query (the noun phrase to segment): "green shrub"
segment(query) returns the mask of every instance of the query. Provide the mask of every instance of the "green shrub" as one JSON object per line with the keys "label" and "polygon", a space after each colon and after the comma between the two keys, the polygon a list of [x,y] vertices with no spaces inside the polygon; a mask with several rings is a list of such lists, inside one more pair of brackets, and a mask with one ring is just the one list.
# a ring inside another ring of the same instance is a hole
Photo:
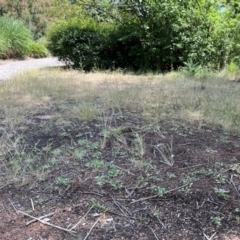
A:
{"label": "green shrub", "polygon": [[42,40],[40,40],[36,42],[32,41],[29,45],[28,48],[27,55],[34,58],[39,58],[48,57],[50,54],[48,50],[45,45],[44,41]]}
{"label": "green shrub", "polygon": [[0,58],[20,58],[27,54],[28,48],[28,47],[32,41],[32,35],[30,31],[25,26],[22,22],[14,20],[13,18],[4,17],[0,17]]}
{"label": "green shrub", "polygon": [[101,59],[105,59],[104,64],[105,68],[119,68],[133,70],[138,70],[144,68],[144,54],[141,43],[141,40],[138,34],[133,30],[135,27],[134,25],[127,27],[116,27],[109,32],[103,49],[102,50],[102,54]]}
{"label": "green shrub", "polygon": [[68,64],[73,64],[75,68],[80,68],[88,71],[94,68],[104,69],[123,68],[130,68],[134,70],[138,69],[143,66],[143,59],[144,59],[142,51],[138,51],[141,47],[140,39],[134,34],[132,34],[132,28],[123,28],[108,24],[98,23],[93,20],[88,20],[80,21],[76,19],[70,19],[72,20],[59,22],[50,28],[47,35],[48,42],[48,47],[53,55],[58,57],[60,60],[64,61]]}
{"label": "green shrub", "polygon": [[53,26],[48,32],[47,36],[48,42],[48,47],[52,54],[68,64],[73,64],[75,67],[84,69],[85,70],[89,70],[95,67],[99,67],[101,51],[102,51],[105,40],[104,34],[98,30],[98,25],[92,20],[87,20],[80,22],[76,19],[72,19],[68,21],[62,21]]}

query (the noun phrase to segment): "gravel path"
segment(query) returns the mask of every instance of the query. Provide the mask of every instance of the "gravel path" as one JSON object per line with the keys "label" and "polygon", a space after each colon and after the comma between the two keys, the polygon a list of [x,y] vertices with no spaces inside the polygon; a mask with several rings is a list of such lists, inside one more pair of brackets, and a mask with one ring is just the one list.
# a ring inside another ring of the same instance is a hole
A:
{"label": "gravel path", "polygon": [[40,59],[34,59],[19,61],[7,61],[9,60],[0,61],[0,81],[3,81],[9,79],[15,74],[17,73],[26,71],[26,70],[43,68],[47,67],[51,67],[64,66],[64,63],[58,61],[57,58],[44,58]]}

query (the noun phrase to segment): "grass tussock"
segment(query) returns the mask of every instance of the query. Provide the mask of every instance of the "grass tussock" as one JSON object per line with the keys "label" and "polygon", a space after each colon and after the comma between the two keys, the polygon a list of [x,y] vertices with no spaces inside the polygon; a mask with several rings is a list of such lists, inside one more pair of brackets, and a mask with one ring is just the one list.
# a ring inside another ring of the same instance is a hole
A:
{"label": "grass tussock", "polygon": [[31,31],[25,26],[23,22],[14,19],[9,17],[0,17],[0,59],[18,58],[22,58],[26,56],[37,58],[46,57],[50,55],[45,45],[44,40],[34,41]]}
{"label": "grass tussock", "polygon": [[239,94],[240,86],[237,82],[230,81],[227,75],[222,73],[215,74],[212,78],[207,81],[186,77],[186,75],[179,73],[171,73],[164,75],[146,75],[138,76],[129,74],[113,73],[92,73],[86,74],[75,71],[47,70],[33,71],[17,76],[10,81],[1,84],[0,96],[0,101],[1,105],[9,116],[16,116],[23,111],[24,108],[29,108],[40,104],[58,104],[64,111],[65,116],[69,116],[87,120],[92,119],[105,114],[109,111],[115,112],[116,111],[120,112],[124,109],[128,109],[131,112],[135,112],[149,122],[156,122],[163,118],[177,118],[196,123],[200,126],[206,122],[215,125],[220,125],[227,129],[240,130],[240,98]]}
{"label": "grass tussock", "polygon": [[23,57],[27,52],[29,44],[32,42],[32,35],[30,31],[25,26],[22,22],[14,20],[13,18],[5,17],[0,17],[0,58],[10,58]]}

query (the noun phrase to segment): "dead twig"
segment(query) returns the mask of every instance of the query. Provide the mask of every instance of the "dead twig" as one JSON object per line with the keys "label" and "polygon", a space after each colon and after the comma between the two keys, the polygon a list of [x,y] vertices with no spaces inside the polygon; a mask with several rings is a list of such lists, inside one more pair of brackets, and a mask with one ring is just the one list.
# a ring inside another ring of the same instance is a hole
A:
{"label": "dead twig", "polygon": [[33,200],[31,199],[32,210],[34,211],[35,210]]}
{"label": "dead twig", "polygon": [[153,234],[156,239],[159,240],[159,239],[156,234],[154,230],[150,227],[149,227]]}
{"label": "dead twig", "polygon": [[8,183],[5,185],[0,187],[0,191],[1,190],[12,184],[13,183]]}
{"label": "dead twig", "polygon": [[91,211],[92,207],[91,207],[83,217],[69,230],[71,230],[77,227],[83,219],[87,216],[90,211]]}
{"label": "dead twig", "polygon": [[8,199],[10,202],[16,213],[17,214],[19,214],[19,212],[15,207],[13,203],[10,199]]}
{"label": "dead twig", "polygon": [[[134,201],[130,203],[132,204],[138,202],[143,201],[154,198],[159,197],[159,195],[153,195],[153,196],[142,198],[141,198],[137,200],[132,200]],[[189,185],[190,184],[185,184],[185,185],[175,188],[165,192],[165,194],[169,193],[174,191],[185,187]]]}
{"label": "dead twig", "polygon": [[127,212],[128,212],[129,215],[132,215],[131,212],[127,211],[129,210],[121,204],[112,197],[113,201],[113,202],[120,210],[125,216],[127,214],[121,209],[123,209]]}
{"label": "dead twig", "polygon": [[89,194],[98,196],[103,197],[104,195],[94,192],[81,192],[79,193],[85,194]]}
{"label": "dead twig", "polygon": [[86,236],[83,240],[86,240],[88,238],[91,233],[93,229],[100,219],[99,217],[97,220],[93,225],[89,231]]}
{"label": "dead twig", "polygon": [[[54,213],[54,212],[47,214],[43,216],[38,217],[38,219],[42,220],[55,214]],[[39,220],[35,219],[34,219],[32,220],[27,222],[26,225],[28,225]]]}
{"label": "dead twig", "polygon": [[66,229],[53,224],[47,222],[38,218],[32,216],[24,212],[20,211],[17,211],[20,213],[31,218],[36,220],[37,221],[41,222],[43,224],[56,228],[60,230],[62,230],[71,234],[71,235],[76,236],[75,233],[76,235],[76,232],[72,230]]}
{"label": "dead twig", "polygon": [[240,194],[233,180],[233,175],[231,175],[230,183],[233,187],[239,196],[240,196]]}
{"label": "dead twig", "polygon": [[212,236],[208,237],[205,233],[203,233],[206,239],[208,240],[212,240],[213,238],[216,234],[216,231]]}

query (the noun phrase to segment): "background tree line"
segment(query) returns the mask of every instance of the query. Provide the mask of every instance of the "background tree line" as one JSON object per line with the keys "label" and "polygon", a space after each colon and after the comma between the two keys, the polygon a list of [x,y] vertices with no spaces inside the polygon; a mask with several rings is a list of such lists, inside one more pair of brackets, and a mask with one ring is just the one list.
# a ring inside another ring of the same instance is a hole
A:
{"label": "background tree line", "polygon": [[130,0],[55,0],[53,4],[55,15],[59,20],[49,31],[48,38],[50,42],[49,46],[53,54],[68,62],[72,62],[77,66],[87,70],[95,67],[100,68],[126,68],[134,70],[146,71],[150,70],[157,71],[165,71],[176,69],[189,63],[214,69],[222,68],[231,62],[239,63],[240,44],[239,17],[240,6],[238,1],[230,0],[225,1],[199,0]]}
{"label": "background tree line", "polygon": [[34,34],[35,39],[47,35],[48,46],[52,53],[64,61],[73,64],[77,67],[87,70],[94,68],[111,69],[120,68],[138,71],[167,71],[181,67],[187,64],[205,67],[211,69],[220,69],[231,63],[239,65],[240,57],[240,21],[240,3],[236,0],[113,0],[56,0],[48,1],[26,0],[6,0],[1,6],[0,14],[12,16],[23,20]]}

